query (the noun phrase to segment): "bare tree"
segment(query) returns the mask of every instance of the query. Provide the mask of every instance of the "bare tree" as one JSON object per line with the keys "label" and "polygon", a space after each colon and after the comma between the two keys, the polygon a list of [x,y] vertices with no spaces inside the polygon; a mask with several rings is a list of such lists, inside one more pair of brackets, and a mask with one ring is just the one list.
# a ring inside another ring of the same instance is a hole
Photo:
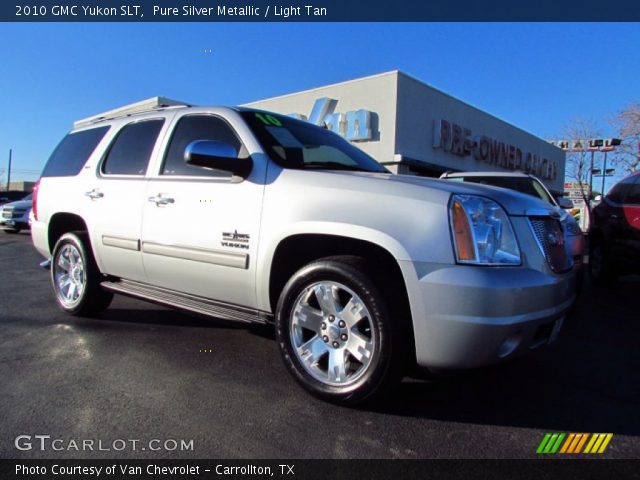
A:
{"label": "bare tree", "polygon": [[622,142],[617,149],[613,159],[616,165],[620,167],[627,173],[640,169],[640,103],[636,102],[632,102],[617,113],[612,122],[615,127]]}

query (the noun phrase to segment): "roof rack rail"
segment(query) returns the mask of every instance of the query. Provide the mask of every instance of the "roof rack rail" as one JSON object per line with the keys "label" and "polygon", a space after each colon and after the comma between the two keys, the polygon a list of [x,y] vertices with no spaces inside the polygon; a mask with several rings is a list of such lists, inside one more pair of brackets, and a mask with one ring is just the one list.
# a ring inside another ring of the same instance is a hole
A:
{"label": "roof rack rail", "polygon": [[183,107],[193,106],[185,102],[174,100],[160,96],[156,96],[126,105],[73,122],[74,128],[90,125],[102,121],[119,117],[127,116],[139,113],[168,108]]}

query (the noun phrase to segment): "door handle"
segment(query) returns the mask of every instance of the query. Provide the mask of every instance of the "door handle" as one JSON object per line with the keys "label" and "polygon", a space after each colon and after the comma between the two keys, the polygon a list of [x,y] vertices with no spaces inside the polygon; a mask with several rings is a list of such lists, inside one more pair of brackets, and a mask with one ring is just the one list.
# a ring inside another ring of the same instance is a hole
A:
{"label": "door handle", "polygon": [[176,201],[172,198],[163,196],[162,194],[158,194],[157,196],[152,196],[148,198],[148,201],[156,204],[157,206],[162,205],[172,204]]}
{"label": "door handle", "polygon": [[609,218],[612,220],[618,220],[618,215],[614,214],[611,214]]}
{"label": "door handle", "polygon": [[85,191],[85,195],[93,200],[104,197],[104,194],[96,189],[93,189],[93,190],[86,192]]}

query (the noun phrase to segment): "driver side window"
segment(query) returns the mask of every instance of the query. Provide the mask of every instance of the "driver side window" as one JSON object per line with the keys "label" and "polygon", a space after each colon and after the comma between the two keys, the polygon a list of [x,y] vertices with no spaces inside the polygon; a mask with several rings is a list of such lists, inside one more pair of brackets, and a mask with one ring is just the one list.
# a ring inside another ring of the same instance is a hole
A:
{"label": "driver side window", "polygon": [[187,164],[184,160],[184,153],[187,146],[195,140],[213,140],[230,144],[239,152],[242,144],[237,136],[228,124],[221,118],[217,116],[201,114],[183,116],[175,127],[161,170],[161,176],[182,176],[231,177],[231,173],[226,171],[207,169]]}

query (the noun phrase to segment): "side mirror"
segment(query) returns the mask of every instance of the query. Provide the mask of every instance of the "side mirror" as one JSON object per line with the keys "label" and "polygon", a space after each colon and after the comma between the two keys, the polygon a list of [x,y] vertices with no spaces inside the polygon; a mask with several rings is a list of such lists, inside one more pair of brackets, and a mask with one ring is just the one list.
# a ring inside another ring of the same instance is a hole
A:
{"label": "side mirror", "polygon": [[199,167],[227,171],[242,178],[246,178],[252,169],[253,163],[250,157],[244,158],[239,158],[238,153],[232,145],[222,142],[207,140],[197,140],[192,142],[185,148],[184,159],[187,164]]}
{"label": "side mirror", "polygon": [[559,206],[564,209],[570,209],[574,208],[574,204],[571,199],[564,197],[559,197],[557,200]]}
{"label": "side mirror", "polygon": [[595,196],[594,201],[598,203],[602,201],[602,197],[603,198],[601,194],[599,194]]}

